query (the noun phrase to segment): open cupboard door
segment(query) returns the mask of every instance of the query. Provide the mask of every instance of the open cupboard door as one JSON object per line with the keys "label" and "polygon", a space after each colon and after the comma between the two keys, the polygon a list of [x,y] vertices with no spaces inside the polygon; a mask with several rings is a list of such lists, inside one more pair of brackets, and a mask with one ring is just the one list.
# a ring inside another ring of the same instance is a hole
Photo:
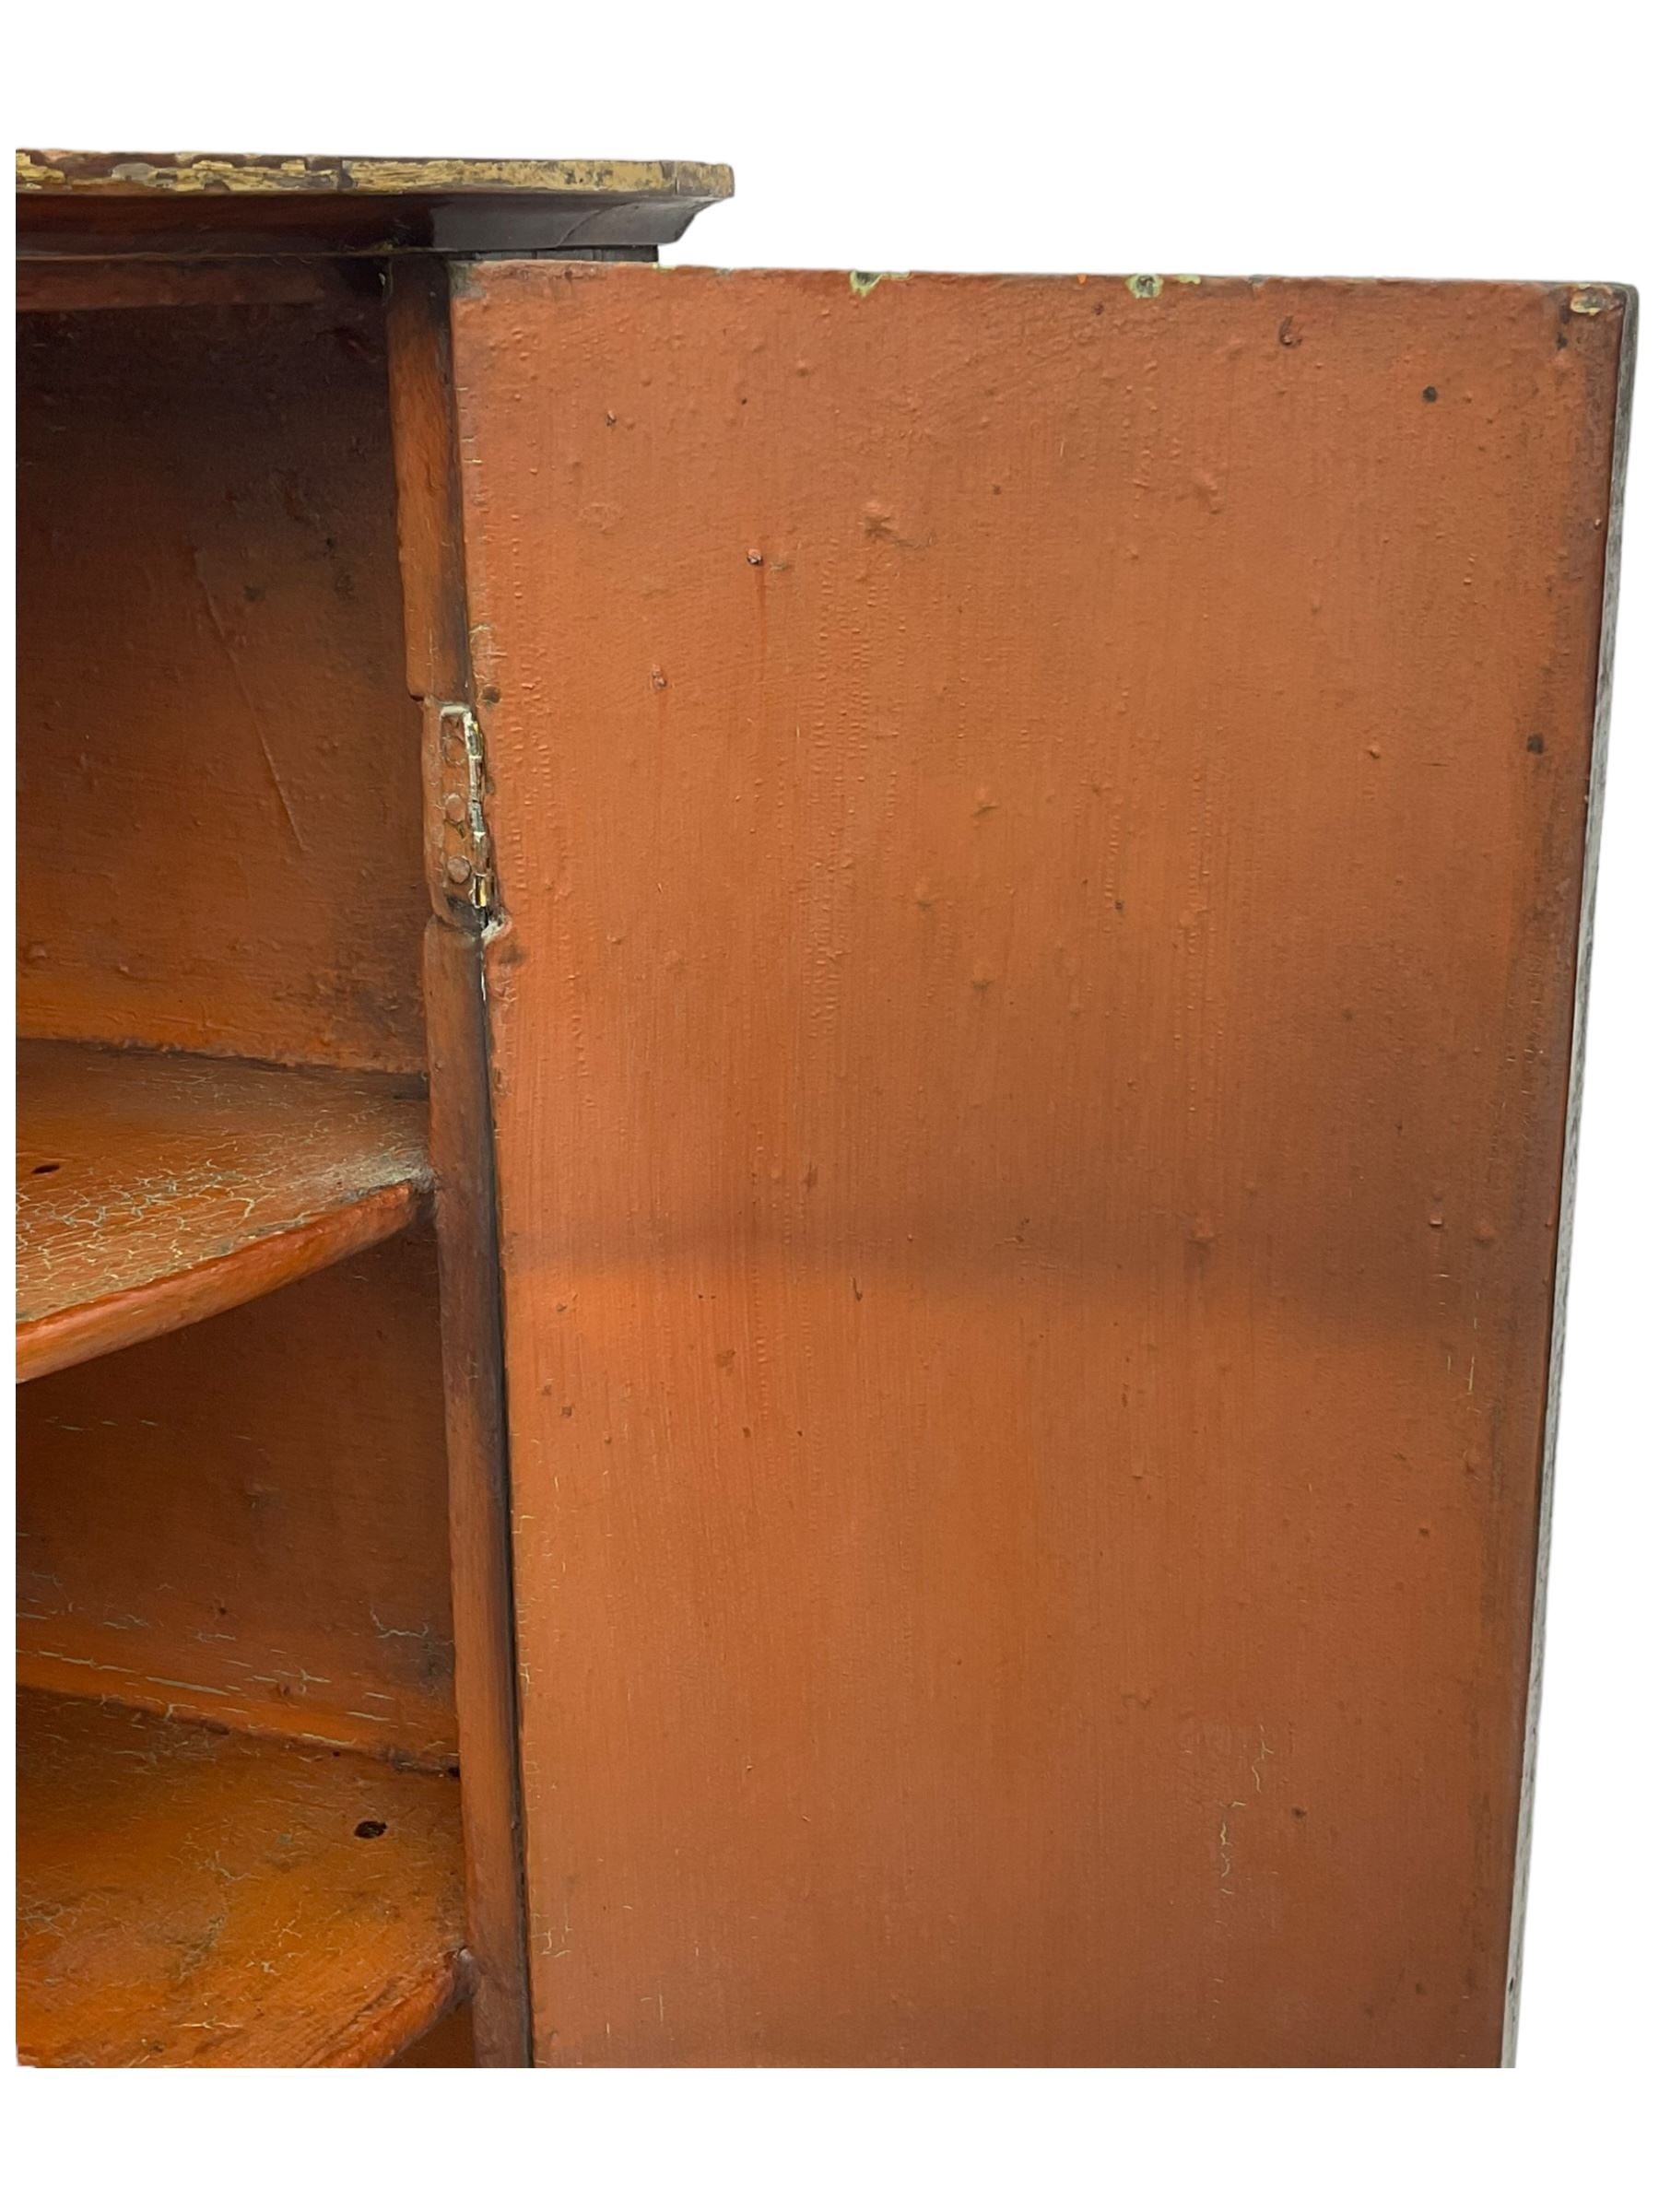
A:
{"label": "open cupboard door", "polygon": [[490,261],[454,269],[452,313],[468,612],[500,909],[486,952],[500,1230],[535,2049],[540,2063],[634,2065],[1483,2065],[1500,2060],[1513,1986],[1540,1560],[1618,437],[1630,303],[1621,292],[1521,286],[875,277]]}

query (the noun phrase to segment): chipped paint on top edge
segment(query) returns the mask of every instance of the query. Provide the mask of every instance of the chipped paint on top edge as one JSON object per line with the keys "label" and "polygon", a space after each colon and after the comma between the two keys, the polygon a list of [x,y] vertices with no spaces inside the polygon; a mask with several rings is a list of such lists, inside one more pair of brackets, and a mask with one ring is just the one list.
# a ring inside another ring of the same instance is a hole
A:
{"label": "chipped paint on top edge", "polygon": [[1157,299],[1163,289],[1163,278],[1156,274],[1143,273],[1128,276],[1124,280],[1125,288],[1133,297],[1139,299]]}
{"label": "chipped paint on top edge", "polygon": [[867,297],[883,281],[903,282],[908,280],[911,271],[869,271],[854,270],[849,272],[849,281],[852,293],[860,298]]}
{"label": "chipped paint on top edge", "polygon": [[608,197],[677,197],[716,200],[733,196],[733,172],[724,165],[681,162],[610,162],[539,160],[467,161],[450,165],[354,158],[341,163],[343,179],[354,189],[376,194],[433,189],[433,171],[450,170],[455,189],[520,192],[568,192]]}

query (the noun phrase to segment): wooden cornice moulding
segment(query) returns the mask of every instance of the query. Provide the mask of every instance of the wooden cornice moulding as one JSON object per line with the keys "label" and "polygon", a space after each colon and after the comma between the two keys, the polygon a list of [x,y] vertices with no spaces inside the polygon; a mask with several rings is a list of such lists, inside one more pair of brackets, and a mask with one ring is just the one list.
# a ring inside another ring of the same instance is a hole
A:
{"label": "wooden cornice moulding", "polygon": [[426,251],[452,253],[583,252],[650,253],[680,237],[698,212],[732,196],[733,174],[725,165],[695,162],[530,159],[474,160],[191,153],[101,153],[23,149],[16,157],[19,256],[174,257],[320,253],[378,255]]}

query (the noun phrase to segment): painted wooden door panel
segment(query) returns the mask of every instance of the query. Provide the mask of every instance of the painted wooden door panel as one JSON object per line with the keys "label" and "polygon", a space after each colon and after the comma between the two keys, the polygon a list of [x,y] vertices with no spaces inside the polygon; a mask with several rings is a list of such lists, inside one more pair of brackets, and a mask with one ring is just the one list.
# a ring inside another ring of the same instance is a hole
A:
{"label": "painted wooden door panel", "polygon": [[1513,286],[882,277],[487,263],[458,277],[453,312],[470,606],[504,921],[489,947],[536,2052],[550,2064],[1485,2064],[1503,2041],[1623,296]]}

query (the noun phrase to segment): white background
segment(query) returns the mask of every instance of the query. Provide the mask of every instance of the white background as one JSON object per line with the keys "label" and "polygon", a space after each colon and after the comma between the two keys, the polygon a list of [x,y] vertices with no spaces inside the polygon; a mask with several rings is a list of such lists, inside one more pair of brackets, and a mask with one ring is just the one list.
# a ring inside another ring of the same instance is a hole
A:
{"label": "white background", "polygon": [[[1605,4],[1180,6],[763,6],[759,0],[518,8],[492,0],[240,9],[187,0],[151,9],[37,2],[10,37],[12,143],[88,148],[693,158],[732,162],[738,194],[665,257],[738,265],[1512,276],[1656,283],[1653,75],[1637,13]],[[1659,1223],[1654,1135],[1659,771],[1653,744],[1659,425],[1638,378],[1561,1441],[1538,1806],[1519,2070],[1508,2076],[458,2076],[0,2077],[18,2108],[9,2159],[30,2201],[341,2205],[363,2212],[459,2194],[565,2206],[978,2203],[1294,2206],[1313,2193],[1348,2204],[1631,2204],[1653,2184],[1634,2159],[1651,2089],[1654,1899],[1653,1389]]]}

